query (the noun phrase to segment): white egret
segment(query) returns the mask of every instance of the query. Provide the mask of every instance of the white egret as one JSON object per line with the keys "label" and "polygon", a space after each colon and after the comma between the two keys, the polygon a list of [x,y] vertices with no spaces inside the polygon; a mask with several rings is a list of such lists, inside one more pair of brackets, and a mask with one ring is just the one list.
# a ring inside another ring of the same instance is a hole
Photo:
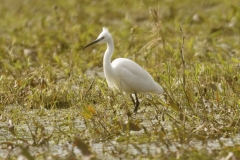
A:
{"label": "white egret", "polygon": [[[119,89],[119,90],[129,94],[132,100],[135,107],[133,112],[137,112],[137,110],[139,106],[139,101],[137,95],[137,93],[149,93],[160,94],[165,93],[163,89],[159,84],[155,82],[151,75],[140,66],[138,64],[131,60],[124,58],[119,58],[115,59],[111,64],[111,57],[114,51],[114,44],[113,39],[107,28],[103,27],[103,30],[96,40],[90,43],[84,47],[82,48],[84,49],[96,43],[102,44],[103,43],[107,43],[107,49],[105,52],[103,60],[103,67],[105,76],[109,87]],[[133,95],[134,94],[135,94],[135,99],[137,100],[134,100]]]}

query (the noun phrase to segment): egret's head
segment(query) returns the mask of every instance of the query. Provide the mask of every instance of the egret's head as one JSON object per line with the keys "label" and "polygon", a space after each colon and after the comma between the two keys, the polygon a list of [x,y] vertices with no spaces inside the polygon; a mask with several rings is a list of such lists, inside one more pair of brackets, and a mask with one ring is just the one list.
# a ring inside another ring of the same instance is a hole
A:
{"label": "egret's head", "polygon": [[96,40],[95,40],[84,47],[82,48],[84,49],[94,44],[98,43],[99,44],[106,43],[110,40],[108,39],[111,39],[111,35],[108,30],[107,28],[103,27],[103,30]]}

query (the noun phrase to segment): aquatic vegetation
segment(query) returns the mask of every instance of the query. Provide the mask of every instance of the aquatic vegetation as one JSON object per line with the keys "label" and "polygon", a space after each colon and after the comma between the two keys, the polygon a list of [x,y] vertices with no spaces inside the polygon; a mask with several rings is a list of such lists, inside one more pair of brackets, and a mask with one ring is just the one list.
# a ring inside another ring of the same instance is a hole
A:
{"label": "aquatic vegetation", "polygon": [[[239,63],[240,51],[240,32],[239,28],[240,16],[240,2],[236,0],[230,2],[226,0],[194,1],[189,0],[179,1],[107,1],[78,1],[74,0],[64,1],[57,0],[53,1],[17,1],[10,0],[1,2],[0,9],[0,142],[0,159],[14,159],[23,157],[30,159],[148,159],[240,159],[239,149],[240,145],[239,123],[240,111],[239,107],[240,77],[240,67]],[[103,76],[102,59],[106,46],[92,47],[82,51],[82,47],[97,36],[103,26],[108,27],[114,37],[115,47],[115,53],[112,59],[123,57],[131,59],[146,69],[165,90],[165,95],[138,95],[141,104],[136,115],[132,113],[133,107],[130,97],[119,92],[114,92],[109,89]]]}

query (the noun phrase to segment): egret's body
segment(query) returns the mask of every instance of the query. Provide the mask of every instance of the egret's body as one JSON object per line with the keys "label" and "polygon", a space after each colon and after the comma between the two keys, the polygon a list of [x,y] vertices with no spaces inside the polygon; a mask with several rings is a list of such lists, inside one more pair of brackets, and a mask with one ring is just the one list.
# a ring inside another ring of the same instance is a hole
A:
{"label": "egret's body", "polygon": [[139,93],[153,93],[160,94],[164,91],[163,90],[153,79],[149,74],[147,71],[146,71],[136,63],[135,62],[128,59],[122,58],[118,58],[112,62],[113,74],[115,78],[112,81],[111,78],[113,76],[108,76],[105,74],[110,88],[117,88],[122,91],[126,93],[132,94]]}
{"label": "egret's body", "polygon": [[[107,50],[106,50],[104,55],[103,62],[104,73],[109,87],[114,89],[115,88],[126,93],[130,94],[131,97],[135,106],[134,112],[135,111],[136,112],[138,108],[139,104],[138,98],[137,97],[137,93],[147,93],[162,94],[164,91],[162,87],[157,83],[156,83],[148,72],[143,69],[143,68],[133,61],[125,58],[121,58],[115,59],[111,64],[111,57],[114,51],[114,44],[113,39],[111,35],[106,28],[103,28],[103,30],[96,40],[84,47],[83,49],[93,44],[98,43],[107,43]],[[135,94],[136,101],[135,102],[131,94]]]}

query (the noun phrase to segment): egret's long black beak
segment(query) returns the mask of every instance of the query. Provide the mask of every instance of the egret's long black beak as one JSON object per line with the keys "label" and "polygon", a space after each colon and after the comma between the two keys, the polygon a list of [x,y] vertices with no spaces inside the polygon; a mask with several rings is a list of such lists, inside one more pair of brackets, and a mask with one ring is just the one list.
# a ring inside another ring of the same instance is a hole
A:
{"label": "egret's long black beak", "polygon": [[102,38],[99,38],[90,43],[84,47],[83,46],[82,50],[96,43],[97,43],[103,39],[105,37],[100,37]]}

